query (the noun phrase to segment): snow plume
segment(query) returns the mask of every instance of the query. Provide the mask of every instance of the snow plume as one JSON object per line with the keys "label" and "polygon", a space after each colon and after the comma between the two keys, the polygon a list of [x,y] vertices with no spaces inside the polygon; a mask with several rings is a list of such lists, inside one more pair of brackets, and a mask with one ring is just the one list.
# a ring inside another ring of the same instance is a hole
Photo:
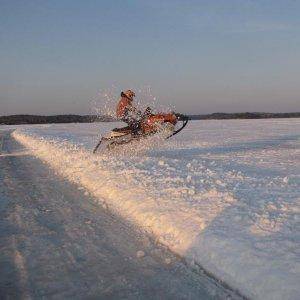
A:
{"label": "snow plume", "polygon": [[[103,116],[103,115],[112,117],[116,117],[115,112],[118,101],[120,97],[121,90],[116,87],[113,85],[109,88],[99,90],[97,94],[92,101],[92,106],[91,111],[99,116]],[[153,93],[151,87],[146,85],[141,87],[136,88],[130,88],[135,92],[136,96],[134,104],[140,111],[144,111],[147,107],[151,107],[153,110],[153,112],[169,112],[174,111],[174,107],[166,106],[159,104],[158,98]]]}
{"label": "snow plume", "polygon": [[97,94],[92,101],[92,113],[94,113],[98,116],[103,116],[116,117],[115,113],[117,102],[120,96],[120,93],[115,86],[111,86],[111,88],[100,90],[99,90]]}
{"label": "snow plume", "polygon": [[47,128],[39,126],[28,126],[17,130],[12,134],[18,141],[28,147],[34,154],[52,167],[57,173],[82,186],[104,206],[114,210],[155,236],[157,240],[187,259],[191,265],[199,264],[217,277],[240,291],[246,296],[253,299],[300,299],[299,282],[300,271],[299,258],[299,232],[300,160],[299,135],[300,121],[295,120],[247,120],[191,122],[184,133],[166,142],[158,141],[155,147],[148,149],[154,142],[145,145],[135,144],[128,151],[127,147],[105,155],[91,155],[92,150],[96,143],[99,131],[105,133],[117,125],[108,123],[53,125]]}

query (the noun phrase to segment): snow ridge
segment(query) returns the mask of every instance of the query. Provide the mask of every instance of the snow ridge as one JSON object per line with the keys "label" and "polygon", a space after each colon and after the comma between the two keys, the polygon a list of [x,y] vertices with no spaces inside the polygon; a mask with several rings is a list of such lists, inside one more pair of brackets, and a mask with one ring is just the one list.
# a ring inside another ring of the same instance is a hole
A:
{"label": "snow ridge", "polygon": [[[156,236],[158,240],[180,255],[185,257],[191,264],[197,263],[222,280],[248,297],[258,299],[298,299],[300,294],[298,286],[299,278],[299,230],[299,180],[298,167],[291,168],[290,174],[284,174],[279,164],[278,169],[264,173],[258,168],[267,162],[259,160],[253,164],[261,153],[264,160],[281,160],[284,154],[297,158],[297,147],[288,145],[290,140],[277,137],[270,145],[257,143],[252,151],[247,152],[247,142],[243,141],[243,147],[231,146],[230,151],[235,150],[233,156],[224,145],[218,146],[210,142],[209,146],[213,145],[211,152],[202,150],[208,145],[194,142],[193,148],[181,150],[184,141],[173,144],[171,149],[163,149],[159,151],[150,151],[145,155],[133,157],[96,156],[91,154],[86,140],[82,143],[75,139],[81,134],[78,130],[73,137],[60,135],[58,127],[53,127],[53,135],[46,136],[52,129],[30,129],[17,130],[12,134],[15,139],[33,151],[35,155],[48,164],[60,175],[81,186],[104,206],[109,207]],[[240,124],[233,122],[228,124],[233,127],[237,125],[242,132]],[[277,144],[281,146],[280,151],[275,150]],[[292,141],[298,140],[291,135]],[[190,137],[194,132],[192,127]],[[215,133],[210,131],[210,137]],[[243,169],[238,164],[243,163]],[[60,133],[67,130],[62,128]]]}

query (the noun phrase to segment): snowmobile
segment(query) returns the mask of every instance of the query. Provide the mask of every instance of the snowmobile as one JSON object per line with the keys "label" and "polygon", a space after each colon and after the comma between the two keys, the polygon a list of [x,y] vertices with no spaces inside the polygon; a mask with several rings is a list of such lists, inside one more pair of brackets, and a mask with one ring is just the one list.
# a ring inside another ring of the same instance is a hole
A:
{"label": "snowmobile", "polygon": [[176,113],[163,113],[153,114],[146,111],[139,123],[138,129],[133,131],[129,126],[124,127],[120,128],[115,128],[107,135],[102,137],[94,149],[92,153],[96,153],[101,144],[106,149],[110,150],[120,145],[128,144],[134,141],[138,141],[154,135],[160,132],[166,133],[165,139],[168,139],[178,133],[187,125],[189,118],[184,115]]}

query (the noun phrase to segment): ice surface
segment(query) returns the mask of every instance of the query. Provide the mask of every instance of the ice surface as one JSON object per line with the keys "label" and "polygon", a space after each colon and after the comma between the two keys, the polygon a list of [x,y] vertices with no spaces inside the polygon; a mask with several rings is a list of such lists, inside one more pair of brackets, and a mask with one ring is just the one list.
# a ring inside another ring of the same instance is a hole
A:
{"label": "ice surface", "polygon": [[12,134],[17,140],[32,149],[35,154],[57,171],[57,173],[80,185],[97,198],[101,204],[117,211],[137,225],[154,234],[159,242],[163,243],[179,254],[185,256],[191,264],[199,263],[210,272],[249,297],[257,299],[300,299],[299,283],[300,279],[300,205],[300,119],[278,119],[271,120],[193,121],[179,135],[167,141],[155,140],[111,153],[93,155],[91,151],[101,135],[117,125],[113,123],[106,123],[30,126],[20,127]]}

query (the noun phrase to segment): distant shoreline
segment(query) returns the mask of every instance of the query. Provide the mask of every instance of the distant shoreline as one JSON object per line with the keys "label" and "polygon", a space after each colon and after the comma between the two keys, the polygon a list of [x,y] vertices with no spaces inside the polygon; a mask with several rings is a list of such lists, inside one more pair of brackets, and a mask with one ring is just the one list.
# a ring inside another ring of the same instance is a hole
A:
{"label": "distant shoreline", "polygon": [[[112,117],[108,116],[86,115],[80,115],[66,114],[64,115],[52,115],[48,116],[36,115],[16,115],[0,116],[0,125],[11,125],[34,124],[40,124],[63,123],[82,123],[105,122],[112,122],[117,120]],[[275,113],[253,112],[245,112],[243,113],[217,113],[198,115],[188,115],[191,120],[218,120],[241,119],[260,119],[283,118],[300,118],[300,112],[288,113]]]}
{"label": "distant shoreline", "polygon": [[198,115],[189,115],[190,120],[210,120],[215,119],[219,120],[230,119],[260,119],[281,118],[299,118],[300,116],[300,112],[286,113],[275,113],[255,112],[244,112],[240,113],[217,113]]}

